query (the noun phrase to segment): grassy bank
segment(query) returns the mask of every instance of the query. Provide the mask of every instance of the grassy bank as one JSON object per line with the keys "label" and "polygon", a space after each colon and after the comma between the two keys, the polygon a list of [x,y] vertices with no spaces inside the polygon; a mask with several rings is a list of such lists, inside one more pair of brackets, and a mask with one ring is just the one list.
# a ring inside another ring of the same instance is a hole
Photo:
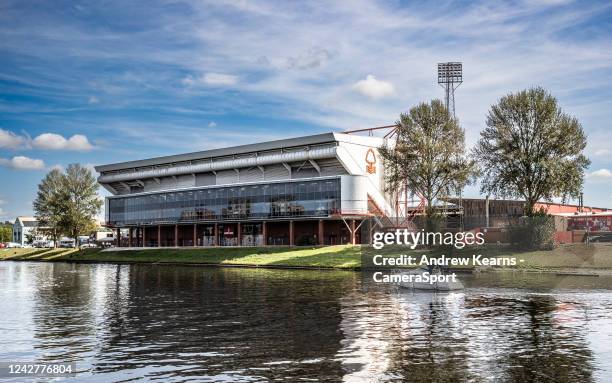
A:
{"label": "grassy bank", "polygon": [[[170,248],[138,250],[121,250],[101,251],[97,249],[0,249],[0,258],[7,260],[100,262],[212,264],[229,265],[242,265],[268,267],[299,267],[353,269],[361,267],[361,246],[330,246],[317,248],[282,248],[264,247],[242,248],[186,248],[182,249]],[[612,244],[603,244],[589,245],[578,244],[560,246],[550,251],[518,252],[504,246],[487,246],[466,248],[462,250],[453,249],[452,254],[445,255],[470,257],[474,254],[481,254],[485,257],[516,257],[517,265],[511,268],[543,271],[565,269],[591,269],[612,270]],[[405,254],[420,257],[423,253],[434,257],[437,253],[425,250],[410,250],[406,248],[386,249],[372,252],[393,255]],[[475,266],[471,263],[464,268],[470,269]]]}
{"label": "grassy bank", "polygon": [[9,249],[5,251],[0,251],[0,255],[5,259],[20,260],[69,261],[114,262],[147,263],[172,263],[270,266],[328,268],[356,268],[360,266],[360,246],[330,246],[318,248],[278,248],[266,247],[238,248],[187,248],[183,249],[171,248],[136,250],[102,251],[97,249],[69,250],[63,249],[51,250],[29,249]]}

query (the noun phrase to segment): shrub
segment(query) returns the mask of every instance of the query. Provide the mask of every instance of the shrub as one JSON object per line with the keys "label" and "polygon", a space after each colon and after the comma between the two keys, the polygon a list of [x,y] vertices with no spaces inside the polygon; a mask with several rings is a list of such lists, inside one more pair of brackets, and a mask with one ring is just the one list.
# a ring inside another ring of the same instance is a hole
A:
{"label": "shrub", "polygon": [[532,216],[522,217],[517,224],[511,225],[509,229],[509,239],[511,244],[518,249],[527,250],[552,250],[554,247],[554,236],[555,228],[554,217],[548,215],[543,212],[540,212]]}

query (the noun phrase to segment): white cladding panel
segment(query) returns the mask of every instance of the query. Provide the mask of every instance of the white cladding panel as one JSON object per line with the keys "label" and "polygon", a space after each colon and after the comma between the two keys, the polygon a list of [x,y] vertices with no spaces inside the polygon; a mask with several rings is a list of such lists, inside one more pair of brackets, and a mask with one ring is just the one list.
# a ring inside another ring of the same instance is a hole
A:
{"label": "white cladding panel", "polygon": [[318,177],[319,175],[318,171],[316,169],[312,168],[294,168],[292,171],[291,177],[292,179],[311,178]]}
{"label": "white cladding panel", "polygon": [[161,183],[153,179],[147,179],[145,180],[144,181],[144,191],[147,192],[152,191],[156,191],[161,190]]}
{"label": "white cladding panel", "polygon": [[239,182],[238,181],[238,175],[235,170],[227,170],[223,171],[218,171],[216,175],[216,184],[219,185],[230,184]]}
{"label": "white cladding panel", "polygon": [[346,170],[337,160],[335,164],[321,165],[321,176],[326,177],[324,176],[346,175],[349,173]]}
{"label": "white cladding panel", "polygon": [[281,180],[290,179],[290,175],[287,169],[281,164],[276,165],[265,166],[265,181],[276,180]]}
{"label": "white cladding panel", "polygon": [[177,183],[175,178],[171,177],[164,177],[160,179],[161,181],[161,189],[165,190],[172,189],[176,189],[177,187]]}
{"label": "white cladding panel", "polygon": [[216,183],[216,177],[214,173],[198,173],[200,174],[196,174],[196,186],[204,186],[215,185]]}
{"label": "white cladding panel", "polygon": [[240,171],[239,182],[243,183],[248,182],[260,182],[264,181],[263,173],[260,168],[256,167],[252,167],[254,168],[240,169]]}
{"label": "white cladding panel", "polygon": [[194,187],[195,185],[195,180],[194,176],[190,174],[191,175],[181,175],[177,177],[177,187],[180,188],[185,188]]}
{"label": "white cladding panel", "polygon": [[365,213],[368,211],[368,203],[367,205],[368,192],[367,179],[363,176],[354,176],[346,175],[341,177],[341,211],[348,214]]}

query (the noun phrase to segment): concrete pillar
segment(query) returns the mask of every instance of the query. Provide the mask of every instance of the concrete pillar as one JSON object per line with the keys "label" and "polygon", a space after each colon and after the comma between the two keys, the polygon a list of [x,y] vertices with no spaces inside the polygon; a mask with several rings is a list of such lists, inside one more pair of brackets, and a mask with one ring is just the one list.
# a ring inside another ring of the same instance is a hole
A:
{"label": "concrete pillar", "polygon": [[157,246],[160,247],[161,247],[161,225],[158,225],[157,230]]}
{"label": "concrete pillar", "polygon": [[142,247],[146,247],[147,246],[146,237],[146,226],[143,226],[142,229]]}
{"label": "concrete pillar", "polygon": [[292,246],[294,245],[294,222],[295,221],[291,220],[289,222],[289,245]]}
{"label": "concrete pillar", "polygon": [[263,221],[262,226],[262,232],[263,240],[262,244],[263,246],[267,246],[267,222],[265,221]]}
{"label": "concrete pillar", "polygon": [[178,241],[178,224],[176,224],[175,226],[174,235],[174,246],[177,247],[179,246]]}
{"label": "concrete pillar", "polygon": [[318,244],[320,245],[324,245],[324,222],[321,218],[318,223]]}
{"label": "concrete pillar", "polygon": [[356,233],[355,224],[355,220],[351,220],[350,230],[351,244],[354,245],[356,244]]}
{"label": "concrete pillar", "polygon": [[490,227],[490,223],[489,208],[489,197],[487,194],[485,202],[485,214],[486,226],[487,228]]}
{"label": "concrete pillar", "polygon": [[213,244],[214,246],[218,246],[218,225],[216,222],[214,225],[214,233]]}
{"label": "concrete pillar", "polygon": [[238,222],[237,225],[237,245],[240,246],[242,245],[242,227],[241,222]]}
{"label": "concrete pillar", "polygon": [[197,224],[194,224],[193,227],[193,245],[194,247],[197,246]]}
{"label": "concrete pillar", "polygon": [[132,233],[133,231],[131,227],[129,227],[128,230],[128,246],[131,247],[133,246],[133,235]]}
{"label": "concrete pillar", "polygon": [[121,245],[121,239],[120,228],[117,228],[117,234],[116,232],[117,241],[117,245],[115,246],[120,247]]}

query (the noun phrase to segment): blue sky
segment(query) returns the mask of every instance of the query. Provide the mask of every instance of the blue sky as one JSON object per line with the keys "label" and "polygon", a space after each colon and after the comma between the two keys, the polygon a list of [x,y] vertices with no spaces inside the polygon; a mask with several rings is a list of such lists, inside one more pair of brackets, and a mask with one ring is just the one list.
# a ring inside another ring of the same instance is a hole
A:
{"label": "blue sky", "polygon": [[[589,138],[587,155],[592,161],[585,184],[585,203],[612,207],[612,55],[612,5],[605,2],[539,1],[495,2],[382,2],[359,0],[348,2],[171,1],[115,2],[52,2],[2,1],[0,10],[0,220],[13,219],[16,215],[29,214],[38,182],[50,168],[76,162],[93,165],[322,132],[389,124],[416,103],[444,96],[435,78],[437,61],[463,61],[465,81],[457,91],[457,115],[466,131],[468,147],[475,143],[489,107],[504,94],[537,85],[546,87],[557,97],[563,110],[579,118]],[[477,188],[469,187],[465,195],[477,196]]]}

